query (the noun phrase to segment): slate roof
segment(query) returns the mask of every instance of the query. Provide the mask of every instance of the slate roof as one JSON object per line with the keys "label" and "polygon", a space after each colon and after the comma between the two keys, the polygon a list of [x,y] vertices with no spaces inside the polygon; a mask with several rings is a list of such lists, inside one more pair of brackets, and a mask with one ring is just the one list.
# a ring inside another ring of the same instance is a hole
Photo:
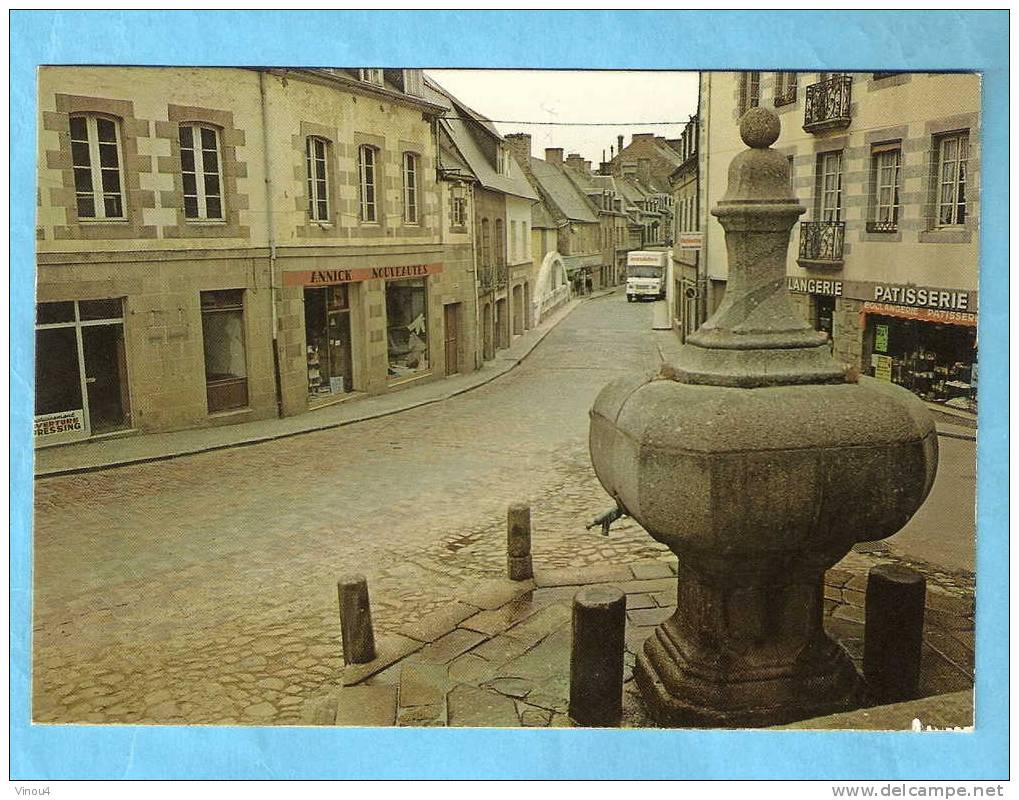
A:
{"label": "slate roof", "polygon": [[502,145],[503,139],[488,120],[463,105],[431,79],[426,77],[424,83],[425,98],[431,102],[442,101],[450,110],[439,119],[439,126],[448,137],[457,155],[484,188],[531,200],[539,199],[526,177],[516,164],[510,175],[499,173],[474,136],[490,136]]}
{"label": "slate roof", "polygon": [[598,222],[597,213],[586,196],[559,168],[543,160],[531,157],[531,168],[534,178],[562,216],[572,221],[585,222]]}

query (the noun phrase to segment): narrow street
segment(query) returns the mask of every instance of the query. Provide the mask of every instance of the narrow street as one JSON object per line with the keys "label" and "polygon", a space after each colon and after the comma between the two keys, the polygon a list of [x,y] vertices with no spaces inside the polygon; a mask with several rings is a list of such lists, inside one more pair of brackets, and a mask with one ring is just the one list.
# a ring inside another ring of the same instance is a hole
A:
{"label": "narrow street", "polygon": [[[454,399],[377,420],[245,447],[107,471],[38,480],[36,498],[33,710],[35,721],[290,724],[298,722],[303,702],[334,682],[341,668],[335,582],[343,572],[365,572],[370,582],[376,633],[392,632],[464,594],[505,570],[505,510],[510,501],[532,504],[534,564],[561,567],[652,558],[666,552],[629,519],[616,524],[609,540],[584,530],[584,522],[610,504],[589,466],[586,413],[599,389],[613,376],[628,370],[657,370],[660,358],[651,326],[652,304],[628,304],[620,293],[579,305],[518,368],[492,383]],[[930,504],[955,504],[961,493],[972,495],[972,443],[952,441]],[[932,523],[912,537],[920,541],[957,534]]]}

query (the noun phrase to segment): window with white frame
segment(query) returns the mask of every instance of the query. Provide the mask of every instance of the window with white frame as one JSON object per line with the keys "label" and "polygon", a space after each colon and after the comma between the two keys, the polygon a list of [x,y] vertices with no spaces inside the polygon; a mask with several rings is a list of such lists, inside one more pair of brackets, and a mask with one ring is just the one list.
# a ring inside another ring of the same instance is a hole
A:
{"label": "window with white frame", "polygon": [[383,70],[379,68],[361,68],[359,71],[359,79],[364,82],[380,86],[383,86]]}
{"label": "window with white frame", "polygon": [[900,171],[901,159],[901,144],[896,142],[873,146],[871,158],[871,181],[873,189],[871,200],[871,213],[868,227],[874,232],[894,232],[897,227],[899,208]]}
{"label": "window with white frame", "polygon": [[460,183],[452,187],[450,201],[451,201],[450,220],[451,227],[464,227],[467,223],[467,201],[464,188]]}
{"label": "window with white frame", "polygon": [[125,219],[121,147],[118,123],[110,118],[94,115],[75,115],[70,118],[70,135],[77,215],[79,219],[116,220]]}
{"label": "window with white frame", "polygon": [[362,222],[378,222],[377,209],[377,149],[369,145],[364,145],[359,148],[358,164],[359,170],[360,200],[360,218]]}
{"label": "window with white frame", "polygon": [[937,160],[936,178],[935,217],[935,227],[947,227],[965,224],[966,218],[966,186],[968,154],[968,130],[939,136],[935,141],[935,152]]}
{"label": "window with white frame", "polygon": [[188,123],[180,126],[179,135],[184,212],[185,218],[195,220],[220,220],[224,218],[223,209],[221,165],[219,150],[219,134],[216,128],[199,123]]}
{"label": "window with white frame", "polygon": [[327,163],[328,141],[319,137],[308,137],[306,141],[306,162],[308,209],[309,219],[326,223],[329,219],[328,167]]}
{"label": "window with white frame", "polygon": [[819,154],[817,163],[818,175],[818,220],[823,221],[840,221],[842,212],[842,151],[834,151],[826,153]]}
{"label": "window with white frame", "polygon": [[415,224],[419,222],[418,194],[418,156],[412,153],[405,153],[403,160],[404,194],[404,214],[405,222]]}

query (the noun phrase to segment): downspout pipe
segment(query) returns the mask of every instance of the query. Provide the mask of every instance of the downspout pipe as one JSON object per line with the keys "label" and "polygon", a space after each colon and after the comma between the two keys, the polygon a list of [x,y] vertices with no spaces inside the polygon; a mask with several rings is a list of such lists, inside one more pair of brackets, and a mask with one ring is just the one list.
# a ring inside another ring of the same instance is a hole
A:
{"label": "downspout pipe", "polygon": [[269,124],[265,79],[266,75],[265,70],[259,70],[260,107],[263,137],[263,162],[265,193],[267,235],[269,254],[272,349],[274,381],[278,417],[283,418],[283,401],[278,336],[279,325],[278,320],[276,262],[277,255],[274,219],[273,188],[271,168],[270,145],[271,140]]}

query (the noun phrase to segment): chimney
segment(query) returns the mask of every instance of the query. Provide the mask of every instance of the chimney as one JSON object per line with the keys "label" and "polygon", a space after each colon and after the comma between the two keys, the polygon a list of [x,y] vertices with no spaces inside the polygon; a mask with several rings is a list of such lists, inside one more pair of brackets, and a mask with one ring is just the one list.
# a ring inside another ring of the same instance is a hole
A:
{"label": "chimney", "polygon": [[579,171],[583,171],[584,159],[577,153],[571,153],[567,156],[565,164]]}
{"label": "chimney", "polygon": [[592,171],[592,163],[590,160],[586,160],[583,162],[584,166],[584,170],[590,175]]}
{"label": "chimney", "polygon": [[612,174],[612,165],[610,162],[602,161],[599,169],[598,174],[607,176]]}
{"label": "chimney", "polygon": [[545,148],[545,162],[559,166],[563,166],[563,148]]}
{"label": "chimney", "polygon": [[531,148],[531,135],[524,133],[514,133],[504,137],[507,145],[516,159],[523,169],[529,170],[530,166]]}
{"label": "chimney", "polygon": [[615,146],[611,145],[609,149],[610,155],[610,160],[613,160],[615,157]]}
{"label": "chimney", "polygon": [[621,154],[624,148],[623,146],[624,136],[622,135],[617,135],[618,152]]}
{"label": "chimney", "polygon": [[605,161],[605,151],[603,148],[601,156],[601,163],[604,163]]}

